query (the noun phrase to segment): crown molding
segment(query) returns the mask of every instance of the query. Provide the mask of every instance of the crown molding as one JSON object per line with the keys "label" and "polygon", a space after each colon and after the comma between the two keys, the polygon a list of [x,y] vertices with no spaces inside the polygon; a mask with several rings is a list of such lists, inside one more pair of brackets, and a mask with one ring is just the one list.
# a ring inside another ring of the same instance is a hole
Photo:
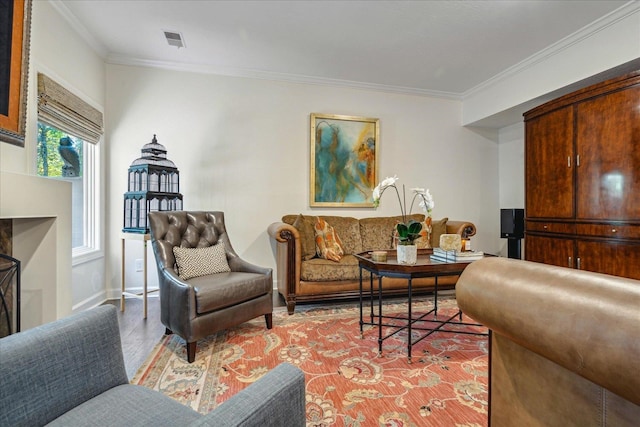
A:
{"label": "crown molding", "polygon": [[515,65],[504,70],[498,74],[476,86],[460,94],[461,98],[465,99],[474,94],[511,77],[551,57],[561,53],[572,46],[585,40],[603,30],[632,15],[640,12],[640,2],[637,0],[632,0],[614,11],[602,17],[590,24],[553,44]]}
{"label": "crown molding", "polygon": [[439,91],[416,88],[319,77],[285,73],[271,72],[252,69],[244,69],[203,64],[194,64],[151,60],[110,53],[104,45],[91,35],[82,22],[77,19],[62,2],[48,1],[102,59],[109,64],[135,66],[218,75],[305,84],[339,87],[372,91],[457,100],[463,100],[481,91],[513,76],[553,56],[558,54],[629,16],[640,12],[640,1],[632,0],[619,8],[515,65],[506,69],[487,80],[472,88],[461,93]]}
{"label": "crown molding", "polygon": [[107,48],[89,32],[83,22],[78,19],[66,6],[63,2],[51,0],[49,0],[49,4],[68,22],[73,30],[77,32],[82,39],[104,60],[107,56],[108,52]]}
{"label": "crown molding", "polygon": [[394,93],[459,100],[461,99],[460,94],[456,93],[421,89],[417,88],[370,83],[355,81],[308,76],[295,74],[272,72],[257,70],[226,67],[204,64],[194,64],[152,60],[132,57],[116,54],[109,54],[106,59],[107,64],[145,67],[179,71],[247,78],[295,83],[350,88],[355,89]]}

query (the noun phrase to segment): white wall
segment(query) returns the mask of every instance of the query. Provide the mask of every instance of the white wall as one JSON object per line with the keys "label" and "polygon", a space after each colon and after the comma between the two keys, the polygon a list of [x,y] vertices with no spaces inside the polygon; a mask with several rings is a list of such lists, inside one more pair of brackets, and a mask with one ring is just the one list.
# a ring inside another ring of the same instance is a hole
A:
{"label": "white wall", "polygon": [[[37,127],[37,72],[43,72],[96,108],[103,111],[105,96],[105,67],[103,61],[54,8],[49,1],[33,1],[32,6],[32,19],[31,32],[26,139],[24,148],[0,143],[0,171],[21,174],[35,175],[35,158]],[[77,310],[102,302],[106,298],[104,278],[104,252],[91,261],[72,266],[71,274],[71,296],[70,300],[71,306],[61,311],[59,317],[72,309]],[[68,228],[57,232],[71,235],[70,222],[65,219],[61,224],[68,224]],[[70,256],[62,258],[67,262],[71,262]],[[71,267],[63,266],[65,271]],[[97,225],[102,228],[102,224]]]}
{"label": "white wall", "polygon": [[[499,174],[500,189],[499,194],[499,202],[500,208],[524,208],[524,185],[525,181],[524,170],[524,123],[522,122],[500,129],[499,132],[499,145],[498,152]],[[507,256],[507,240],[501,238],[499,254],[503,256]],[[524,259],[524,251],[522,254]]]}
{"label": "white wall", "polygon": [[[380,118],[380,179],[396,173],[407,187],[420,186],[430,188],[435,198],[434,216],[473,221],[479,228],[474,247],[492,252],[498,249],[498,148],[496,144],[461,126],[461,104],[457,101],[339,88],[209,75],[116,65],[107,65],[108,199],[107,237],[109,244],[108,286],[115,294],[120,282],[120,250],[119,231],[122,227],[123,194],[127,189],[127,170],[131,162],[140,156],[140,150],[155,134],[179,169],[185,210],[223,210],[226,214],[226,224],[235,250],[249,261],[275,268],[274,250],[266,233],[267,226],[285,214],[304,213],[349,215],[358,217],[399,214],[399,207],[393,197],[384,197],[380,209],[309,209],[310,113],[341,114]],[[128,241],[127,252],[132,254],[126,271],[133,272],[134,255],[142,249]],[[128,273],[127,286],[140,286],[142,273]],[[156,268],[150,255],[151,270]]]}

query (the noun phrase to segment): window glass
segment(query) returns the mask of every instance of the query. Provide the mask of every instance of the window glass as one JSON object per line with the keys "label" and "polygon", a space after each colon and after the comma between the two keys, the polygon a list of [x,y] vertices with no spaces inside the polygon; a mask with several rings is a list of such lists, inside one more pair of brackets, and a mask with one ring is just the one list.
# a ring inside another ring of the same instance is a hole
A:
{"label": "window glass", "polygon": [[89,246],[85,233],[86,204],[85,196],[86,192],[85,185],[86,181],[84,177],[85,159],[84,152],[92,147],[81,139],[65,133],[61,130],[42,122],[38,123],[37,160],[37,172],[39,176],[61,179],[71,182],[72,188],[72,245],[73,249]]}

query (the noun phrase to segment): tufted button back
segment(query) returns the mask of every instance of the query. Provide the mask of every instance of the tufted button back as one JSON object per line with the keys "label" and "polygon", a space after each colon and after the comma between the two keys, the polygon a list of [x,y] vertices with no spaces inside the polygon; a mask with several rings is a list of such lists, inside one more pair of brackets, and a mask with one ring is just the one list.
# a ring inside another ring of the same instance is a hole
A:
{"label": "tufted button back", "polygon": [[149,212],[149,220],[152,242],[157,248],[165,268],[175,268],[175,258],[173,254],[173,247],[178,246],[190,248],[198,248],[212,246],[222,239],[228,251],[232,250],[226,234],[226,229],[224,223],[224,213],[219,211],[206,212],[202,211],[193,212],[187,211],[169,211],[157,212]]}

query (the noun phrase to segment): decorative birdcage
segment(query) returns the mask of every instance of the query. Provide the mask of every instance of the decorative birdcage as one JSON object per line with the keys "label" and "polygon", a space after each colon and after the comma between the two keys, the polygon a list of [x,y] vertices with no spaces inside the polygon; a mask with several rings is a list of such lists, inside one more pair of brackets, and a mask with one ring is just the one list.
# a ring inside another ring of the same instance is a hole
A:
{"label": "decorative birdcage", "polygon": [[179,182],[179,171],[173,162],[167,158],[167,151],[163,145],[158,142],[154,133],[152,141],[142,147],[142,157],[133,161],[129,168],[128,175],[128,190],[124,195],[124,232],[149,233],[147,213],[151,211],[183,210],[183,197],[180,193]]}

